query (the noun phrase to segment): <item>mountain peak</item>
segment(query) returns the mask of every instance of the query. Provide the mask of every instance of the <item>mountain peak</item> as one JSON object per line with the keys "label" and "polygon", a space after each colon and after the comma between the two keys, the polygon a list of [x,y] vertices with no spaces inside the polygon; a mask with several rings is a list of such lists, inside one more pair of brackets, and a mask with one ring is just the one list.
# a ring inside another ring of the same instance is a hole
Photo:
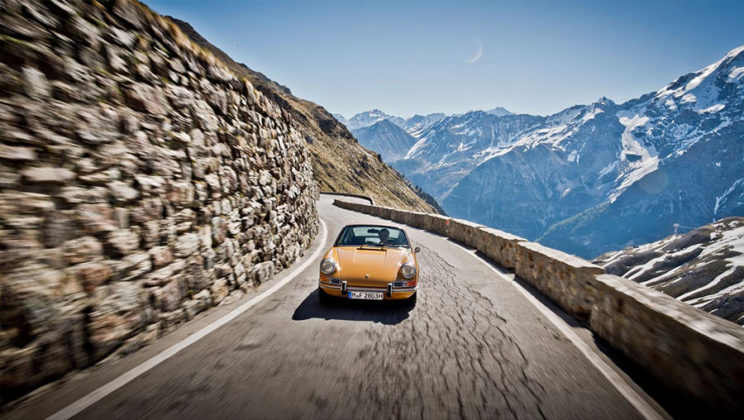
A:
{"label": "mountain peak", "polygon": [[506,109],[502,107],[495,107],[495,108],[485,111],[487,113],[493,115],[500,116],[513,115],[513,113]]}
{"label": "mountain peak", "polygon": [[403,118],[396,116],[387,114],[379,109],[376,108],[371,110],[358,113],[343,123],[351,130],[370,126],[382,120],[389,120],[393,123],[401,127],[405,122]]}
{"label": "mountain peak", "polygon": [[724,59],[728,58],[732,58],[744,53],[744,45],[737,47],[728,52],[724,58]]}
{"label": "mountain peak", "polygon": [[655,93],[654,102],[659,106],[665,106],[669,108],[682,108],[694,110],[698,113],[706,113],[722,111],[725,107],[724,101],[730,102],[737,96],[741,99],[740,89],[732,89],[731,84],[741,84],[744,79],[744,45],[729,51],[724,57],[700,70],[682,76]]}

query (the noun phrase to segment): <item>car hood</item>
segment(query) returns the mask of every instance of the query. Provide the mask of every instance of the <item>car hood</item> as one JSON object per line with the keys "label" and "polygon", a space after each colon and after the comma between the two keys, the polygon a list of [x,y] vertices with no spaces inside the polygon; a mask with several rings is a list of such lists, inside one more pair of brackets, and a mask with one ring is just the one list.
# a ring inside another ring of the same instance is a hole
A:
{"label": "car hood", "polygon": [[351,247],[339,247],[336,250],[338,264],[340,268],[340,279],[360,285],[379,285],[379,283],[385,283],[395,281],[398,276],[400,266],[406,262],[410,257],[411,253],[409,249],[394,248],[374,249]]}

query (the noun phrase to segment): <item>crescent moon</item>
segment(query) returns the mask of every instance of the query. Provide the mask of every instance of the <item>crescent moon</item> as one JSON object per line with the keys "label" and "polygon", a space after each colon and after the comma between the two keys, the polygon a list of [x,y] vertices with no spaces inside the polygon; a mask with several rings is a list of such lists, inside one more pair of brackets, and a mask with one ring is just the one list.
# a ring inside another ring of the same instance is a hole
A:
{"label": "crescent moon", "polygon": [[479,38],[475,37],[473,39],[475,42],[476,46],[476,50],[472,57],[466,61],[469,64],[473,64],[477,62],[481,57],[483,53],[483,47],[481,42]]}

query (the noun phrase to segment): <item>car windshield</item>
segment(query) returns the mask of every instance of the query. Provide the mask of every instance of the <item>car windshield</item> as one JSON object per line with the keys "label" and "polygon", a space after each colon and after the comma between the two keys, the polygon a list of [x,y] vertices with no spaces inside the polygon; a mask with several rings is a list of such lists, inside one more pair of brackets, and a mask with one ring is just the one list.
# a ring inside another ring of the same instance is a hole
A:
{"label": "car windshield", "polygon": [[336,246],[358,246],[395,247],[410,248],[409,242],[403,230],[394,227],[378,226],[364,226],[358,225],[356,226],[348,226],[343,229],[336,242]]}

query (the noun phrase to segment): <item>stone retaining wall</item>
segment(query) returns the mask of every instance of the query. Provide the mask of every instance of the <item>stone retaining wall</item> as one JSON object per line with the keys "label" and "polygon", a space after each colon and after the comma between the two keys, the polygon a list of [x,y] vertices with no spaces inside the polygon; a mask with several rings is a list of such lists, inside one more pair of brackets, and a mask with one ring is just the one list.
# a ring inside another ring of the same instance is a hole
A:
{"label": "stone retaining wall", "polygon": [[135,1],[4,1],[0,7],[0,306],[0,403],[73,369],[89,366],[114,352],[127,353],[219,302],[232,292],[255,286],[300,257],[318,230],[316,207],[317,189],[313,181],[310,158],[303,139],[291,128],[289,116],[244,80],[238,79],[213,57],[193,45],[175,26]]}
{"label": "stone retaining wall", "polygon": [[476,249],[501,266],[514,271],[516,275],[534,286],[568,313],[587,324],[591,330],[655,377],[670,390],[710,408],[711,412],[741,413],[744,403],[744,328],[699,310],[669,296],[620,277],[605,274],[603,269],[582,259],[503,232],[467,221],[434,215],[335,200],[336,206],[407,224],[446,236]]}

